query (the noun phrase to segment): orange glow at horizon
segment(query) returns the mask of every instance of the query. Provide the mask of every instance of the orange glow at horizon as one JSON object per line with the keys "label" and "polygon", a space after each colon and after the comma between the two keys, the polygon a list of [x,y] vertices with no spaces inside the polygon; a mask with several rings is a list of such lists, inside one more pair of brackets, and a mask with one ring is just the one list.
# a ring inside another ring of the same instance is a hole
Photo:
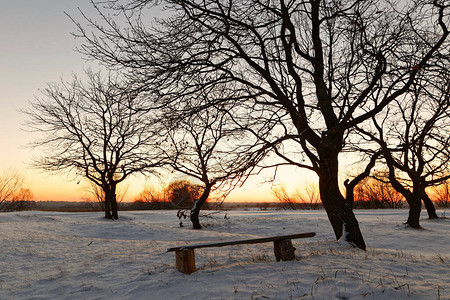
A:
{"label": "orange glow at horizon", "polygon": [[[25,187],[30,188],[36,201],[85,201],[88,195],[86,182],[80,177],[61,175],[51,175],[35,170],[28,170],[22,174],[25,176]],[[293,168],[287,168],[283,171],[278,171],[278,178],[273,182],[260,183],[271,175],[257,177],[249,178],[243,187],[234,189],[228,196],[225,201],[230,202],[277,202],[272,190],[273,186],[285,186],[289,192],[294,192],[303,185],[309,183],[311,173],[307,171]],[[148,180],[142,176],[130,178],[117,188],[127,190],[126,196],[124,201],[132,201],[143,191],[146,186],[151,186],[158,190],[165,184],[155,180]],[[170,182],[174,178],[168,178],[167,181],[163,178],[162,181]]]}
{"label": "orange glow at horizon", "polygon": [[[86,190],[86,184],[77,184],[77,180],[70,180],[63,176],[49,175],[43,174],[41,177],[27,178],[24,186],[30,189],[34,195],[34,201],[69,201],[73,202],[84,201],[88,198],[88,193]],[[263,186],[257,187],[245,187],[232,191],[225,201],[230,202],[272,202],[276,200],[271,191],[270,187]],[[142,192],[146,185],[142,180],[138,180],[134,183],[131,179],[122,186],[128,186],[127,193],[124,201],[132,201]]]}

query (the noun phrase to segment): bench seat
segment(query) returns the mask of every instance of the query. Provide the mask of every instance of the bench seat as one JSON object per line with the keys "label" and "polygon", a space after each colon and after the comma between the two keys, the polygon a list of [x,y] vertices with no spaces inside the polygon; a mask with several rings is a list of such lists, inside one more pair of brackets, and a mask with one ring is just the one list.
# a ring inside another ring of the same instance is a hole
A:
{"label": "bench seat", "polygon": [[277,261],[283,260],[284,261],[295,259],[295,249],[292,244],[292,239],[315,237],[315,232],[308,232],[306,233],[302,233],[269,237],[252,239],[229,241],[194,244],[169,248],[166,252],[176,252],[176,267],[181,273],[189,274],[196,271],[195,262],[195,256],[194,249],[216,247],[220,247],[243,244],[253,244],[269,242],[273,242],[275,255]]}

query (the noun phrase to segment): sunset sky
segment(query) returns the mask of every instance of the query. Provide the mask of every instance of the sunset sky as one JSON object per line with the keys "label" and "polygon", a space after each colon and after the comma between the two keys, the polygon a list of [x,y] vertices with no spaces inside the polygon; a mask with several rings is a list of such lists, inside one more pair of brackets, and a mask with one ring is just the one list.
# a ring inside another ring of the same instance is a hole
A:
{"label": "sunset sky", "polygon": [[78,42],[69,34],[75,27],[64,13],[77,14],[77,6],[90,9],[89,0],[77,1],[66,0],[62,1],[43,0],[41,1],[2,1],[0,5],[0,86],[0,137],[1,141],[0,156],[0,173],[9,168],[17,170],[26,178],[26,186],[31,188],[37,200],[57,200],[62,199],[69,200],[78,198],[77,188],[73,182],[66,181],[64,176],[50,176],[35,170],[30,170],[30,159],[38,153],[24,148],[29,141],[33,139],[33,135],[23,131],[23,123],[26,117],[18,111],[27,107],[29,101],[39,94],[39,89],[45,87],[47,82],[58,81],[61,76],[69,77],[72,72],[79,72],[83,70],[84,63],[80,56],[74,50]]}
{"label": "sunset sky", "polygon": [[[25,131],[23,124],[26,118],[19,110],[27,107],[32,99],[40,93],[39,89],[45,88],[47,83],[59,81],[61,77],[69,81],[72,73],[83,74],[83,68],[90,67],[74,49],[82,42],[71,35],[76,29],[73,23],[64,13],[68,13],[76,19],[82,20],[78,8],[95,18],[96,14],[88,0],[41,0],[39,1],[2,1],[0,5],[0,132],[0,174],[10,169],[18,170],[26,179],[26,186],[32,190],[36,200],[80,200],[85,194],[83,186],[76,183],[78,180],[63,174],[53,175],[29,168],[32,157],[39,155],[39,151],[26,148],[27,144],[37,136]],[[231,194],[230,200],[266,201],[273,198],[271,184],[261,183],[269,174],[248,181],[244,187]],[[315,174],[291,168],[281,172],[278,181],[293,188],[316,179]],[[136,178],[125,184],[129,186],[127,200],[132,200],[143,188],[146,183],[146,178]],[[174,179],[167,177],[167,182]]]}

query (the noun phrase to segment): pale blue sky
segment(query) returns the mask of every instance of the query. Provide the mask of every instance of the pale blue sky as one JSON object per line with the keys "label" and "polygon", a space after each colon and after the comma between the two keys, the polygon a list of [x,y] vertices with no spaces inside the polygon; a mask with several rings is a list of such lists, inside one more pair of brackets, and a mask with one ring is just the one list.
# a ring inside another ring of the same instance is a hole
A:
{"label": "pale blue sky", "polygon": [[[26,117],[17,110],[26,108],[35,95],[39,95],[39,89],[45,87],[47,83],[59,81],[62,76],[69,79],[72,73],[81,73],[86,65],[80,54],[74,50],[81,41],[75,39],[71,34],[77,28],[65,14],[66,12],[80,19],[78,7],[94,16],[95,14],[89,0],[19,0],[9,1],[1,0],[0,5],[0,150],[0,175],[5,169],[12,168],[18,170],[26,177],[27,184],[35,194],[36,198],[43,200],[49,198],[56,200],[64,198],[71,199],[78,199],[80,188],[62,176],[49,176],[34,170],[30,170],[29,165],[32,155],[32,150],[23,148],[33,136],[21,129]],[[51,185],[51,189],[44,188]]]}
{"label": "pale blue sky", "polygon": [[78,42],[69,34],[76,28],[64,13],[77,14],[77,7],[90,8],[89,1],[56,0],[24,1],[1,1],[0,8],[0,108],[1,112],[0,121],[0,134],[1,146],[0,169],[7,167],[22,168],[23,159],[27,159],[27,151],[17,149],[24,144],[25,133],[19,129],[24,116],[17,111],[27,106],[29,100],[38,94],[38,89],[45,87],[46,83],[59,80],[64,73],[68,77],[73,71],[77,72],[83,70],[83,61],[80,55],[74,51]]}

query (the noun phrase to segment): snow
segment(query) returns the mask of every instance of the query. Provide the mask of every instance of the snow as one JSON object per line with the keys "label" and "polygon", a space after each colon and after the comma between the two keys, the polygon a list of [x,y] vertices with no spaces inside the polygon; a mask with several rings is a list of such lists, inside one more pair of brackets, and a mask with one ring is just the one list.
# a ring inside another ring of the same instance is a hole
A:
{"label": "snow", "polygon": [[[335,241],[330,224],[324,211],[228,211],[201,218],[202,230],[192,230],[188,220],[183,220],[185,227],[181,228],[175,211],[134,211],[120,212],[120,220],[105,220],[100,213],[20,212],[0,214],[0,299],[386,299],[450,299],[450,219],[428,220],[423,211],[421,222],[425,230],[408,229],[403,223],[407,217],[407,210],[356,210],[356,214],[368,247],[367,251],[358,250],[341,241]],[[182,274],[175,269],[175,254],[166,252],[167,248],[192,243],[253,238],[316,231],[316,237],[292,240],[298,257],[294,261],[276,262],[271,243],[229,246],[221,248],[196,249],[196,263],[198,271],[190,275]]]}

